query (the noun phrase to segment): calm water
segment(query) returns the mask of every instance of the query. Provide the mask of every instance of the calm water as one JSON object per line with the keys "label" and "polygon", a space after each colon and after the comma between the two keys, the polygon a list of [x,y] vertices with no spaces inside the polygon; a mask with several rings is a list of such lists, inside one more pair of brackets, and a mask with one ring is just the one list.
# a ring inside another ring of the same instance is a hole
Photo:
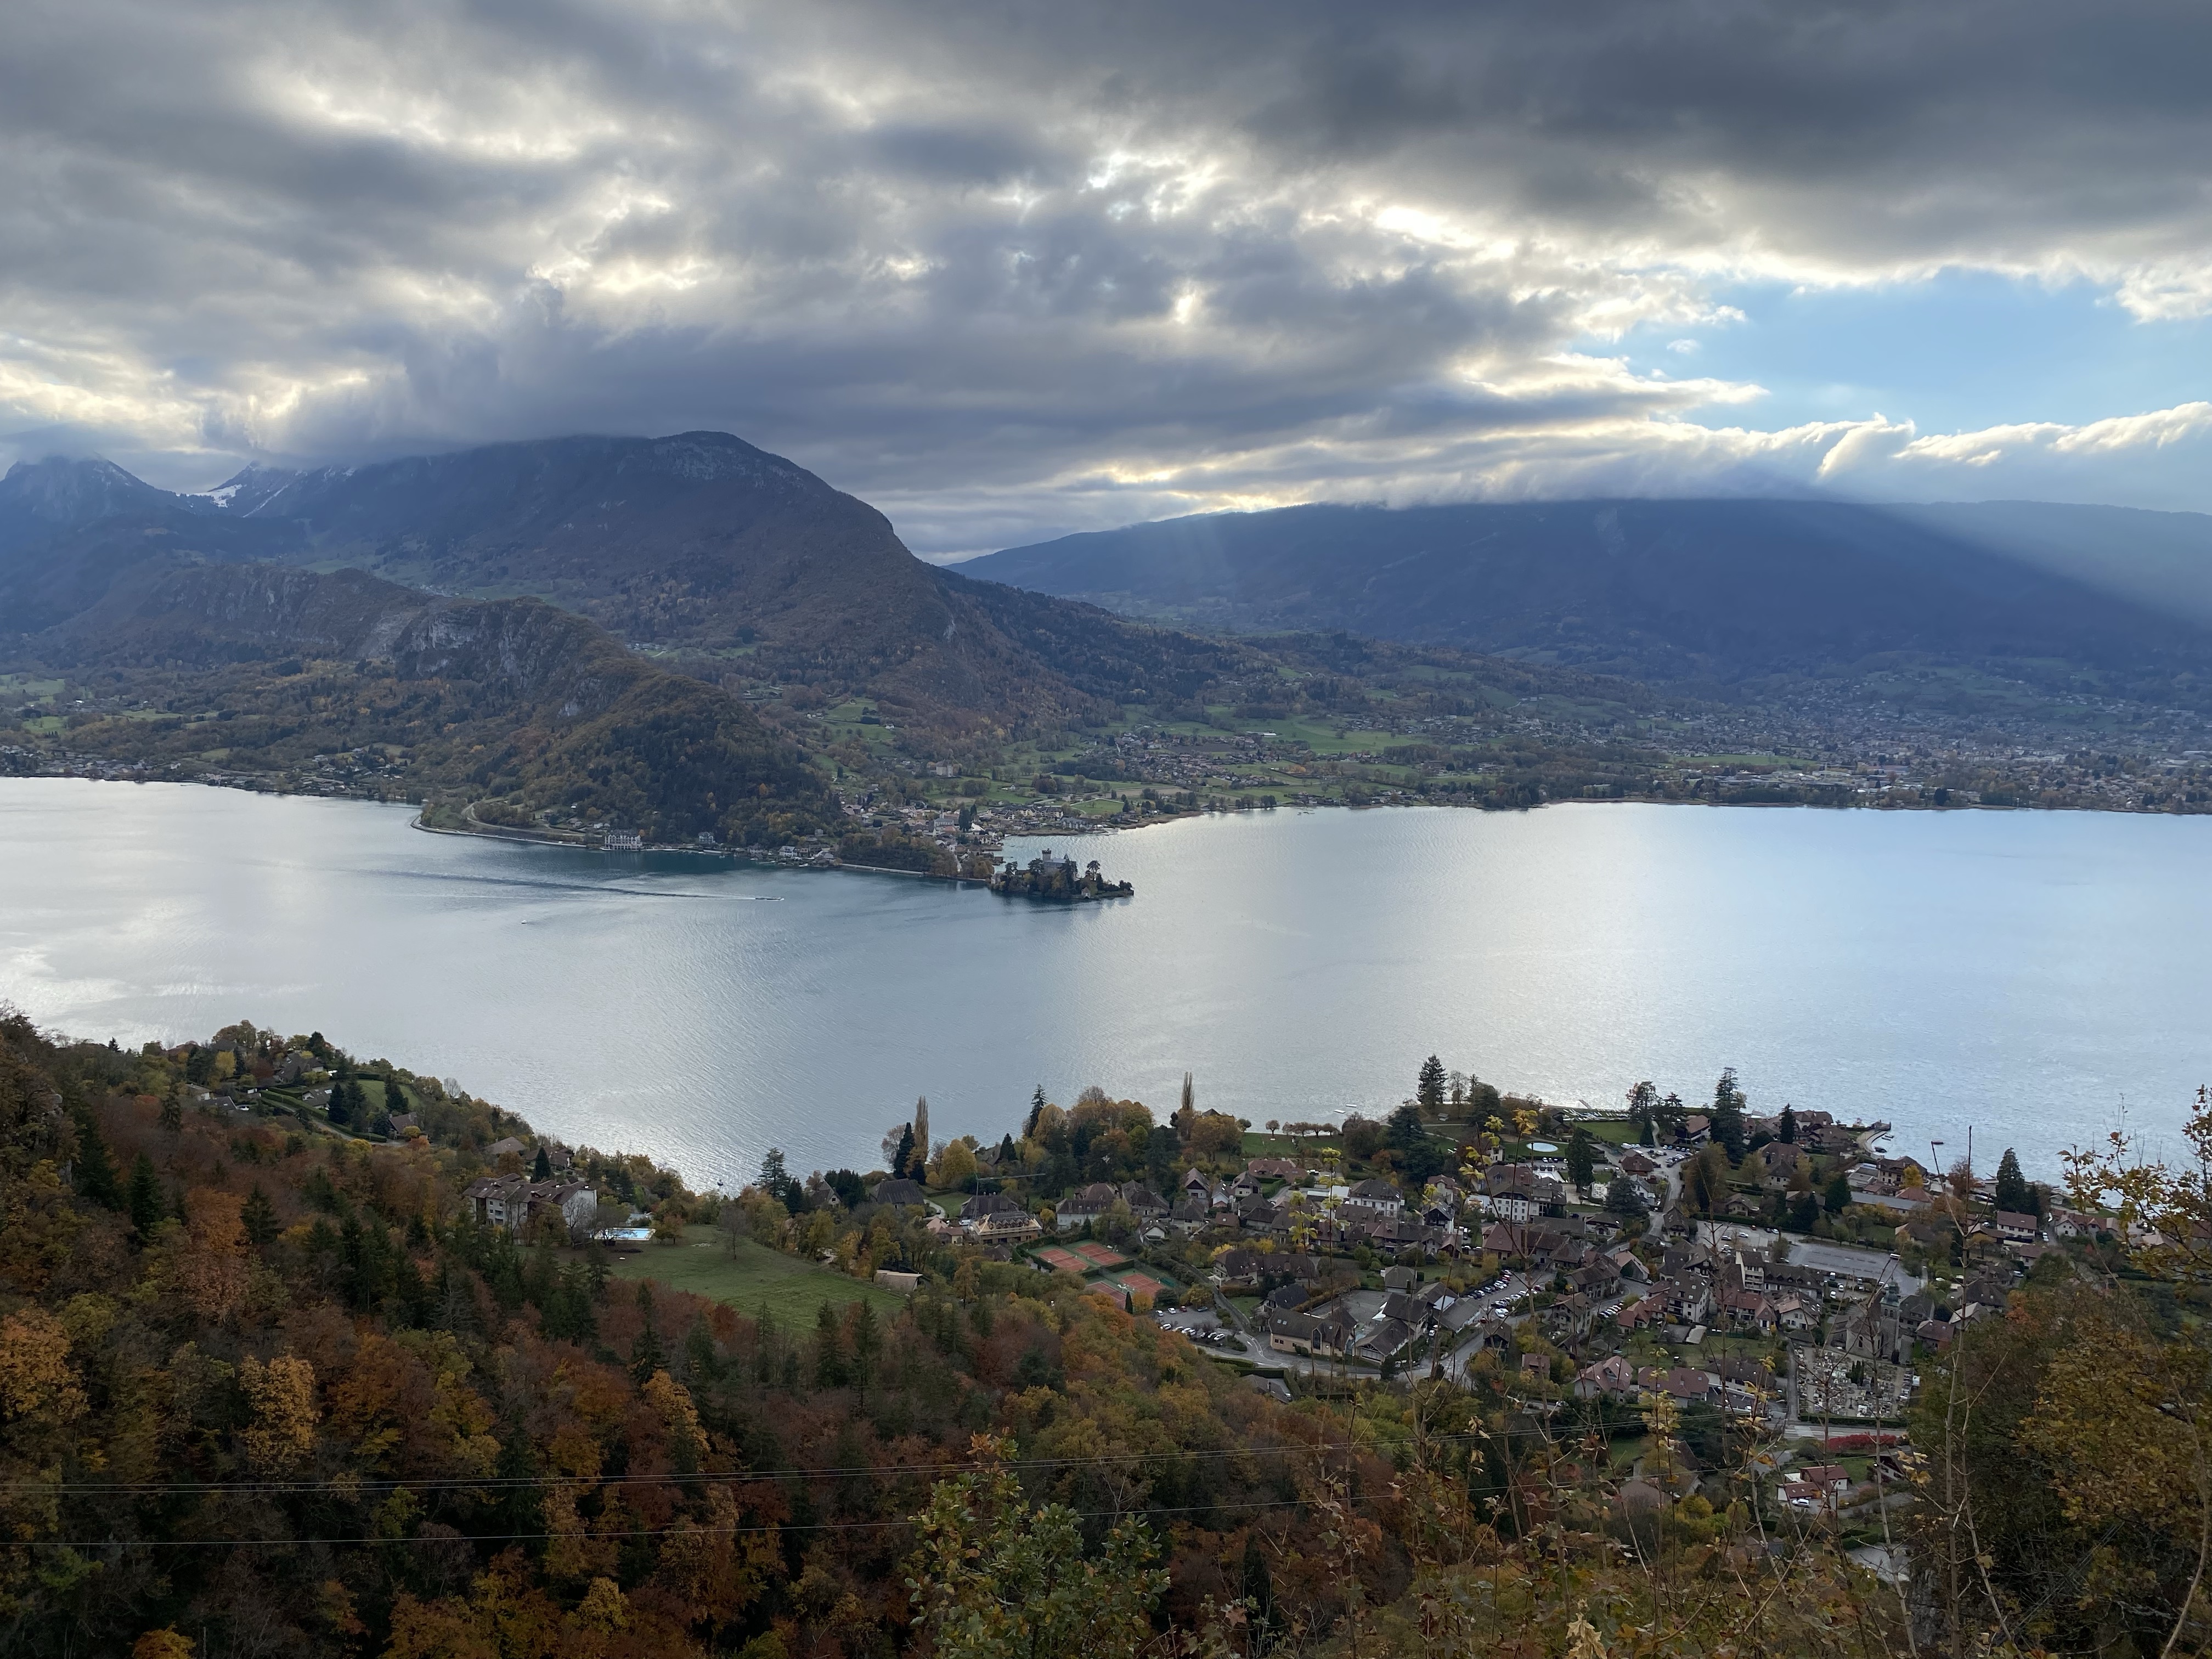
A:
{"label": "calm water", "polygon": [[1423,1055],[1557,1099],[1611,1103],[1646,1075],[1694,1100],[1732,1063],[1758,1107],[1795,1103],[1894,1121],[1899,1150],[1962,1149],[1971,1123],[1983,1165],[2010,1143],[2033,1170],[2127,1115],[2169,1149],[2194,1086],[2212,1078],[2212,820],[2045,814],[1818,812],[1621,805],[1494,816],[1436,808],[1199,820],[1081,844],[1139,890],[1134,902],[1062,912],[892,878],[793,873],[483,842],[414,832],[403,809],[182,787],[0,781],[0,993],[52,1027],[125,1042],[201,1036],[233,1019],[325,1032],[355,1051],[458,1079],[566,1138],[650,1151],[703,1182],[743,1177],[773,1142],[801,1167],[873,1164],[881,1131],[927,1092],[938,1133],[1001,1133],[1039,1082],[1062,1101],[1087,1082],[1167,1106],[1188,1068],[1204,1102],[1259,1121],[1402,1097]]}

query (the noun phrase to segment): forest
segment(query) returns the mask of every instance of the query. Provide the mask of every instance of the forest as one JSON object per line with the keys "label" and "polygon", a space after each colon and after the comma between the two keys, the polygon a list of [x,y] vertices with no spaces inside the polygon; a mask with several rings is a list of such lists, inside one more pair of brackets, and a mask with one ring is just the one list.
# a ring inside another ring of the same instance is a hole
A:
{"label": "forest", "polygon": [[[2204,1647],[2207,1382],[2197,1242],[2210,1235],[2203,1179],[2103,1149],[2068,1172],[2078,1202],[2103,1197],[2134,1250],[2089,1247],[2049,1257],[2003,1314],[1935,1365],[1917,1402],[1887,1526],[1913,1565],[1909,1583],[1864,1571],[1832,1528],[1775,1509],[1760,1436],[1688,1420],[1661,1395],[1642,1407],[1580,1398],[1538,1335],[1455,1381],[1303,1378],[1285,1401],[1158,1325],[1051,1275],[946,1238],[842,1179],[720,1198],[640,1158],[558,1146],[511,1113],[383,1060],[242,1024],[172,1049],[68,1040],[11,1012],[0,1021],[0,1652],[50,1655],[611,1656],[1121,1655],[2171,1654]],[[602,1193],[665,1221],[784,1230],[811,1218],[921,1274],[895,1315],[858,1299],[803,1324],[610,1273],[607,1257],[537,1223],[520,1235],[476,1220],[464,1190],[483,1175],[541,1170],[552,1153]],[[1130,1103],[1036,1103],[1023,1125],[1067,1172],[1176,1164],[1236,1121],[1199,1112],[1144,1127]],[[306,1110],[240,1109],[239,1100],[308,1063],[411,1118],[404,1137],[368,1137]]]}

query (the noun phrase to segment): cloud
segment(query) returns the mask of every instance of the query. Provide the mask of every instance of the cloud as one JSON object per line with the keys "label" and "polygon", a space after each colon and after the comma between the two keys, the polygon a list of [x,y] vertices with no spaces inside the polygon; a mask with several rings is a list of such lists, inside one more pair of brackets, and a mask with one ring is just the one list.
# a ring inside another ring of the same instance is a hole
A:
{"label": "cloud", "polygon": [[1351,25],[1320,2],[1008,9],[1000,4],[551,0],[534,7],[444,0],[369,9],[326,0],[20,0],[0,26],[0,405],[11,426],[94,428],[162,483],[205,485],[246,455],[340,459],[576,430],[734,429],[884,505],[918,548],[944,554],[1151,509],[1334,495],[1870,486],[1875,478],[2037,481],[2212,503],[2179,470],[2193,443],[1990,436],[1969,455],[1886,422],[1779,432],[1695,424],[1756,410],[1752,384],[1638,375],[1577,343],[1720,320],[1713,291],[1745,277],[1874,285],[1965,267],[2094,282],[2146,320],[2212,311],[2201,64],[2212,55],[2212,16],[2179,3],[2119,0],[2090,15],[2050,0],[1917,8],[1726,0],[1686,8],[1595,0],[1570,10],[1381,3]]}

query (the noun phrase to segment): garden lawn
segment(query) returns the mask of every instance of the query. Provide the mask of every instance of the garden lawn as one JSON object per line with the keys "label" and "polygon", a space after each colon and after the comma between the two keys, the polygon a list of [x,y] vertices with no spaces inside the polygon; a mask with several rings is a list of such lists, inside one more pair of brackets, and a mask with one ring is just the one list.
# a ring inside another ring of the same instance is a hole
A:
{"label": "garden lawn", "polygon": [[681,1245],[647,1243],[635,1254],[616,1254],[611,1270],[624,1279],[653,1279],[674,1288],[728,1304],[744,1315],[754,1316],[763,1302],[787,1330],[810,1325],[824,1300],[837,1308],[860,1299],[873,1303],[881,1312],[895,1310],[905,1300],[899,1294],[791,1256],[748,1238],[740,1240],[735,1257],[729,1255],[724,1237],[714,1228],[696,1224],[690,1227]]}

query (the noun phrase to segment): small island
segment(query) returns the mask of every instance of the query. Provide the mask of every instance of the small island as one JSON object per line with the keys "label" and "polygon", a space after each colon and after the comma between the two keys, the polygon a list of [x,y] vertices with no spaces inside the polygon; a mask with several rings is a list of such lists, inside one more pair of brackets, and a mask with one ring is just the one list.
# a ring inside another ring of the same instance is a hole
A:
{"label": "small island", "polygon": [[1022,896],[1042,902],[1071,903],[1133,896],[1133,887],[1128,881],[1110,882],[1103,876],[1097,860],[1079,870],[1073,858],[1056,857],[1048,848],[1024,867],[1011,860],[990,876],[990,890],[1008,896]]}

